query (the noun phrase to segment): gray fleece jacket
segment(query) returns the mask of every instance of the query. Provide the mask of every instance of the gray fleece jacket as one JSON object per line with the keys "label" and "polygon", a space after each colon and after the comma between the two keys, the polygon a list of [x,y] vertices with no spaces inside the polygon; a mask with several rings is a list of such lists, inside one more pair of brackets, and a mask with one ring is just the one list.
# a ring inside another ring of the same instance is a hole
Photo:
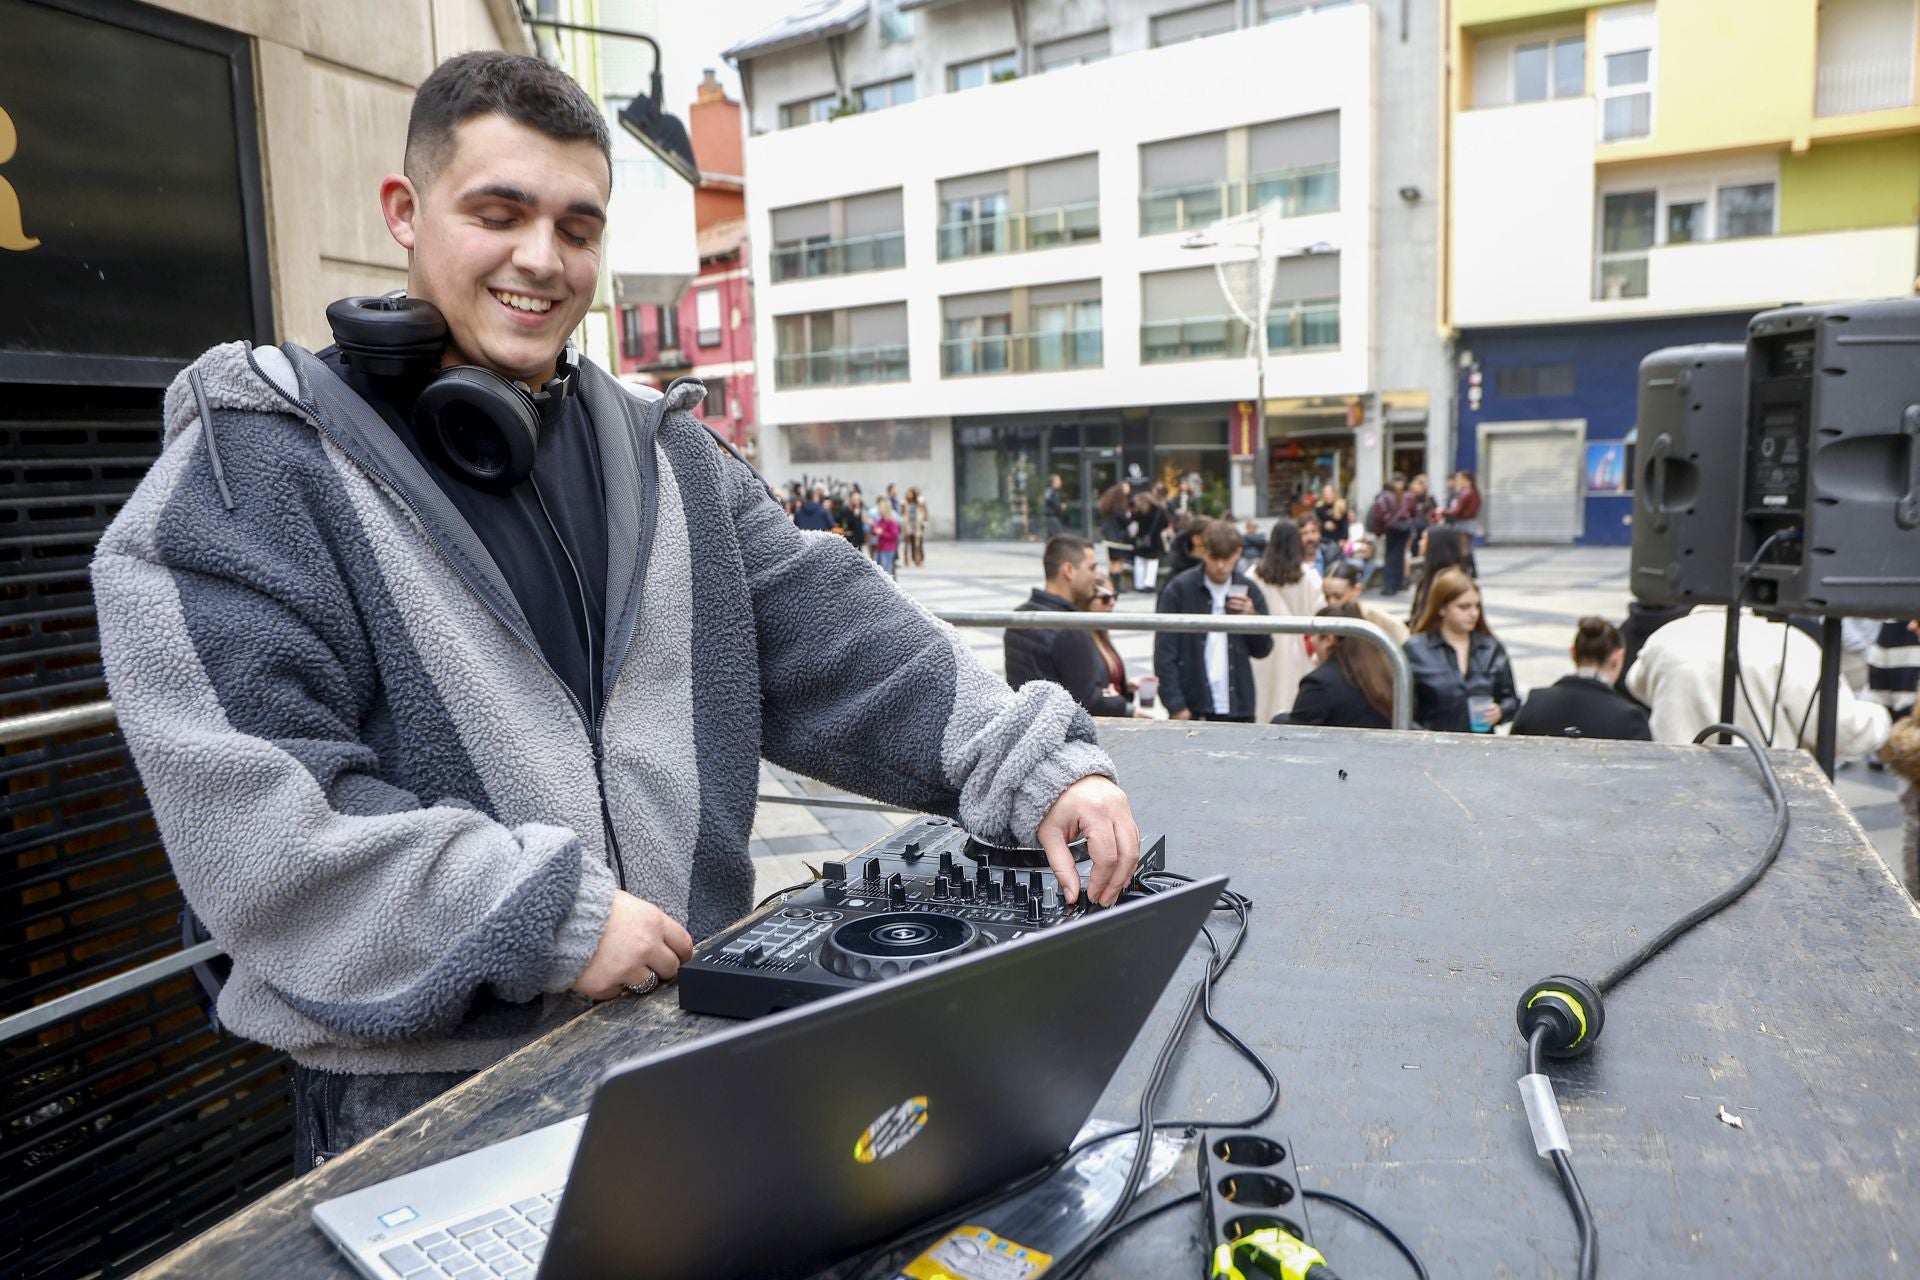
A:
{"label": "gray fleece jacket", "polygon": [[616,885],[654,903],[704,937],[750,909],[753,871],[747,852],[760,757],[904,808],[947,814],[982,832],[1028,840],[1059,792],[1082,776],[1113,773],[1086,714],[1052,684],[1011,690],[841,538],[798,531],[754,475],[683,410],[702,396],[696,384],[641,398],[583,360],[581,384],[605,471],[609,557],[602,722],[584,724],[477,536],[382,419],[306,350],[231,344],[209,350],[167,392],[165,451],[102,539],[92,573],[110,691],[184,893],[235,962],[218,1009],[228,1027],[318,1068],[358,1072],[471,1069],[491,1063],[583,1007],[569,988],[594,951]]}

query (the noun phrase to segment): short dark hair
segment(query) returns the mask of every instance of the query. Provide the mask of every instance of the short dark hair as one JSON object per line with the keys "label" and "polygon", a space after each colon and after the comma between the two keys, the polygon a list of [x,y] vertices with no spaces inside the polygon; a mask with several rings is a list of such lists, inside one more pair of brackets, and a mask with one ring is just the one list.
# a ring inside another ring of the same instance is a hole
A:
{"label": "short dark hair", "polygon": [[1067,564],[1079,564],[1087,551],[1093,550],[1093,544],[1085,538],[1069,534],[1060,534],[1049,539],[1045,546],[1043,556],[1044,573],[1048,580],[1055,579]]}
{"label": "short dark hair", "polygon": [[1326,574],[1325,578],[1337,578],[1357,588],[1362,586],[1366,570],[1359,564],[1352,561],[1344,560],[1331,565]]}
{"label": "short dark hair", "polygon": [[1217,557],[1240,553],[1244,545],[1244,540],[1239,530],[1230,521],[1220,520],[1209,523],[1204,531],[1202,544],[1207,557]]}
{"label": "short dark hair", "polygon": [[498,114],[562,142],[591,141],[608,160],[611,177],[611,140],[604,115],[578,82],[537,57],[497,50],[482,50],[455,55],[436,67],[417,89],[411,109],[403,165],[405,174],[419,191],[429,187],[455,152],[457,125],[479,115]]}

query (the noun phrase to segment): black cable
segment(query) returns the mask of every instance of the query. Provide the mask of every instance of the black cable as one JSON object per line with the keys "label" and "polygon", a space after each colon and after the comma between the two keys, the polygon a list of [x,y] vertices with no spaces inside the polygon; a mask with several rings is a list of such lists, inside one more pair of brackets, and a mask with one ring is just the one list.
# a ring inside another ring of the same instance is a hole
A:
{"label": "black cable", "polygon": [[1308,1199],[1325,1201],[1342,1209],[1373,1228],[1385,1238],[1408,1262],[1419,1280],[1430,1280],[1429,1274],[1418,1256],[1404,1240],[1381,1220],[1357,1203],[1332,1193],[1313,1189],[1301,1188],[1301,1194]]}
{"label": "black cable", "polygon": [[[1565,1151],[1556,1149],[1549,1153],[1576,1224],[1579,1242],[1579,1260],[1577,1274],[1580,1280],[1593,1280],[1597,1273],[1597,1232],[1587,1200],[1572,1167],[1569,1154]],[[1528,1041],[1528,1074],[1540,1074],[1542,1047],[1551,1029],[1543,1025],[1535,1028]]]}
{"label": "black cable", "polygon": [[1595,985],[1604,996],[1679,936],[1734,902],[1756,883],[1776,858],[1785,840],[1789,823],[1787,802],[1771,763],[1754,736],[1738,726],[1717,724],[1702,729],[1693,741],[1697,745],[1716,733],[1731,733],[1745,743],[1760,769],[1765,786],[1775,811],[1775,824],[1763,853],[1749,870],[1720,893],[1678,919],[1606,973]]}
{"label": "black cable", "polygon": [[1782,642],[1776,676],[1776,687],[1765,729],[1766,735],[1765,745],[1769,748],[1774,747],[1775,725],[1787,670],[1788,647],[1793,629],[1791,623],[1782,623]]}
{"label": "black cable", "polygon": [[[1756,548],[1753,556],[1744,567],[1734,599],[1729,607],[1735,615],[1733,623],[1737,642],[1739,627],[1739,616],[1749,591],[1754,570],[1763,560],[1776,541],[1789,534],[1789,530],[1782,528],[1769,533]],[[1736,686],[1757,730],[1761,727],[1761,721],[1746,685],[1743,668],[1736,659],[1735,668]],[[1765,731],[1768,735],[1767,746],[1772,747],[1772,720],[1770,715]],[[1776,709],[1780,685],[1776,682]],[[1784,656],[1780,673],[1784,678]]]}
{"label": "black cable", "polygon": [[754,909],[758,910],[779,899],[785,895],[805,889],[816,881],[810,880],[792,885],[776,891],[757,903]]}
{"label": "black cable", "polygon": [[1115,1223],[1104,1231],[1089,1239],[1085,1246],[1085,1256],[1088,1261],[1114,1238],[1150,1219],[1177,1207],[1195,1202],[1202,1198],[1202,1192],[1196,1189],[1161,1203],[1141,1210]]}

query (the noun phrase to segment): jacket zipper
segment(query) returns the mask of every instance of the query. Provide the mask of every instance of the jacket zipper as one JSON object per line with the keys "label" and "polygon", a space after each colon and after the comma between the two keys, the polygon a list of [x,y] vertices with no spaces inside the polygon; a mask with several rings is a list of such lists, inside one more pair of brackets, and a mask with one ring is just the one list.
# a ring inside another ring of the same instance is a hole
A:
{"label": "jacket zipper", "polygon": [[577,697],[536,645],[528,644],[508,617],[474,584],[454,558],[448,555],[418,508],[400,488],[352,449],[316,415],[296,400],[295,404],[303,417],[333,444],[383,485],[409,513],[430,544],[471,594],[495,620],[530,652],[563,691],[589,738],[603,825],[603,833],[619,887],[625,888],[624,868],[612,826],[605,788],[598,716],[590,716]]}

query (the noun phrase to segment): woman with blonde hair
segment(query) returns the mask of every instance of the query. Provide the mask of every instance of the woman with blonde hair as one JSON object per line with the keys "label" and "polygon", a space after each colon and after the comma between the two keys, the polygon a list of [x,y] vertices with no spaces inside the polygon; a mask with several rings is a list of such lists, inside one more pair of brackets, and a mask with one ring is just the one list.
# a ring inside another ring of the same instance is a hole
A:
{"label": "woman with blonde hair", "polygon": [[1415,688],[1414,720],[1424,729],[1458,732],[1491,732],[1496,725],[1512,720],[1520,708],[1510,658],[1485,621],[1478,587],[1462,567],[1446,568],[1433,577],[1423,610],[1405,647]]}
{"label": "woman with blonde hair", "polygon": [[[1326,604],[1321,575],[1307,564],[1301,526],[1284,518],[1277,520],[1268,538],[1265,551],[1250,573],[1266,598],[1271,616],[1311,617]],[[1314,668],[1313,656],[1304,636],[1276,635],[1269,655],[1253,660],[1255,695],[1255,723],[1267,724],[1277,715],[1291,711],[1301,680]]]}

